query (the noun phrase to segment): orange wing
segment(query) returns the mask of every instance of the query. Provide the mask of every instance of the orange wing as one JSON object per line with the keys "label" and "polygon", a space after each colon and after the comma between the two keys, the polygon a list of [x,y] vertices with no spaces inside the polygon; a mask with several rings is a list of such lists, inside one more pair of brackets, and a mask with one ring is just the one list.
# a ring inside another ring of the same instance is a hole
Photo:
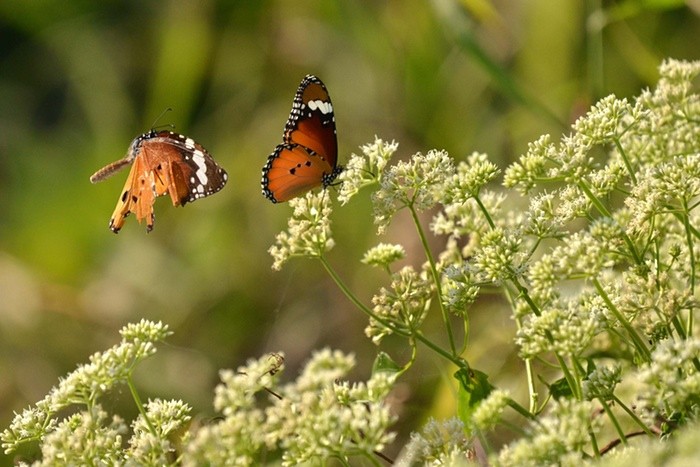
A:
{"label": "orange wing", "polygon": [[[160,195],[156,193],[157,185],[155,175],[153,171],[144,168],[142,159],[137,157],[132,166],[126,181],[121,195],[110,220],[109,227],[113,232],[117,233],[122,227],[127,216],[133,212],[140,224],[143,219],[147,218],[147,231],[152,230],[154,221],[153,204],[156,197]],[[162,191],[163,184],[160,184]]]}
{"label": "orange wing", "polygon": [[267,192],[266,196],[274,202],[284,202],[300,195],[311,189],[323,185],[324,175],[333,173],[333,169],[326,159],[315,152],[300,145],[299,144],[279,144],[269,158],[264,170],[263,184]]}

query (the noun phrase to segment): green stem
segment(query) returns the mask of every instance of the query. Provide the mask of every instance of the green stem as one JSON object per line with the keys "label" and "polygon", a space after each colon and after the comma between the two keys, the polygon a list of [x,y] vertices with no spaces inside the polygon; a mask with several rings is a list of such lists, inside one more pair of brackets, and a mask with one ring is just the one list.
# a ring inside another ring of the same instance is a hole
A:
{"label": "green stem", "polygon": [[[580,181],[577,185],[586,195],[601,215],[608,218],[612,218],[611,214],[605,206],[592,192],[584,181]],[[624,231],[620,233],[629,251],[633,258],[635,264],[642,264],[641,259],[632,241]]]}
{"label": "green stem", "polygon": [[389,321],[377,315],[363,304],[350,290],[323,256],[319,256],[318,258],[335,283],[348,299],[370,318],[375,320],[398,335],[405,337],[410,337],[411,334],[396,327]]}
{"label": "green stem", "polygon": [[469,371],[470,368],[467,362],[463,359],[455,355],[450,353],[436,344],[431,341],[427,338],[417,329],[413,336],[414,338],[422,343],[432,350],[453,363],[459,368],[464,370]]}
{"label": "green stem", "polygon": [[511,281],[515,286],[517,288],[520,295],[526,302],[530,308],[537,317],[541,317],[541,312],[537,306],[529,295],[529,292],[526,287],[519,283],[519,281],[513,276],[511,279]]}
{"label": "green stem", "polygon": [[635,173],[631,163],[625,151],[620,142],[619,138],[615,138],[614,141],[615,144],[627,169],[628,173],[633,184],[637,185],[637,181]]}
{"label": "green stem", "polygon": [[529,420],[533,421],[538,422],[537,417],[532,413],[510,398],[509,397],[506,404],[518,413]]}
{"label": "green stem", "polygon": [[692,310],[690,310],[688,316],[686,324],[686,328],[688,329],[688,333],[691,334],[693,333],[694,321],[694,314]]}
{"label": "green stem", "polygon": [[490,215],[488,211],[478,196],[474,196],[473,198],[482,212],[482,213],[486,219],[491,229],[495,229],[495,224]]}
{"label": "green stem", "polygon": [[[690,223],[687,204],[686,200],[682,200],[682,204],[685,211],[682,213],[683,219],[683,223],[685,230],[686,235],[686,239],[688,246],[688,253],[690,264],[690,289],[691,295],[694,295],[695,287],[695,259],[694,255],[693,242],[691,237],[690,228]],[[688,331],[690,332],[693,330],[689,329]]]}
{"label": "green stem", "polygon": [[145,409],[139,395],[132,380],[131,375],[128,375],[126,379],[127,384],[129,388],[133,399],[150,432],[152,435],[158,437],[155,429],[148,417],[146,413]]}
{"label": "green stem", "polygon": [[463,333],[464,333],[464,337],[462,345],[457,354],[458,355],[462,355],[465,353],[468,346],[469,340],[470,322],[467,315],[467,309],[464,312],[464,319],[462,320],[464,324]]}
{"label": "green stem", "polygon": [[543,239],[542,237],[538,237],[536,241],[530,249],[530,250],[526,257],[527,261],[531,260],[534,254],[541,243]]}
{"label": "green stem", "polygon": [[626,435],[622,429],[617,418],[612,411],[608,403],[602,398],[598,398],[598,399],[602,406],[606,414],[611,421],[614,427],[618,434],[620,440],[621,440],[622,444],[627,445]]}
{"label": "green stem", "polygon": [[409,337],[409,344],[411,348],[411,356],[408,362],[397,372],[397,376],[401,375],[408,370],[412,366],[416,359],[417,355],[417,346],[414,337]]}
{"label": "green stem", "polygon": [[535,381],[531,358],[526,358],[525,363],[528,386],[529,398],[529,409],[531,413],[535,413],[537,411],[537,407],[539,400],[539,393],[538,393],[535,385]]}
{"label": "green stem", "polygon": [[424,250],[429,263],[432,277],[435,285],[442,317],[445,325],[451,350],[454,355],[457,355],[457,351],[449,315],[444,305],[442,293],[441,282],[436,266],[435,262],[419,219],[413,205],[409,205],[409,209],[415,225]]}
{"label": "green stem", "polygon": [[[700,239],[700,231],[699,231],[694,227],[692,225],[688,224],[688,228],[691,234],[697,238]],[[674,211],[669,212],[680,221],[685,223],[683,219],[684,215],[680,213],[675,211]]]}
{"label": "green stem", "polygon": [[[677,219],[683,223],[685,230],[691,262],[691,275],[693,287],[694,289],[695,277],[695,265],[693,245],[691,235],[699,239],[700,239],[700,231],[690,224],[689,220],[688,209],[686,209],[686,212],[682,213],[674,211],[670,211]],[[690,309],[686,324],[686,329],[685,331],[687,335],[692,335],[694,324],[694,313]],[[678,328],[677,322],[673,324]]]}
{"label": "green stem", "polygon": [[596,458],[600,458],[600,452],[595,434],[592,429],[589,425],[589,429],[588,433],[591,440],[591,444]]}
{"label": "green stem", "polygon": [[641,428],[644,432],[651,436],[656,436],[633,411],[626,406],[618,397],[613,394],[612,397],[613,401],[627,413]]}
{"label": "green stem", "polygon": [[[671,323],[672,323],[675,329],[678,334],[683,340],[687,339],[687,335],[686,331],[683,327],[683,325],[678,317],[678,314],[671,319]],[[663,314],[662,313],[656,306],[654,310],[657,310],[659,315]],[[671,332],[671,329],[669,329],[669,332]]]}
{"label": "green stem", "polygon": [[[577,379],[574,377],[566,364],[565,360],[557,353],[555,351],[554,355],[557,360],[559,366],[573,394],[578,401],[582,399],[581,393],[581,389]],[[554,340],[550,332],[547,330],[546,335],[550,342]]]}
{"label": "green stem", "polygon": [[601,297],[611,312],[625,329],[632,340],[639,353],[646,362],[651,362],[651,355],[646,345],[636,331],[622,314],[612,302],[600,283],[597,278],[592,278],[592,282]]}
{"label": "green stem", "polygon": [[[536,413],[539,396],[537,392],[531,358],[525,358],[524,360],[526,371],[529,396],[529,409],[530,413]],[[511,289],[505,286],[506,295],[512,309],[515,309],[515,306]],[[516,316],[515,318],[516,326],[519,332],[522,328],[522,321],[520,317]]]}
{"label": "green stem", "polygon": [[571,367],[573,371],[572,377],[575,385],[572,389],[574,394],[578,400],[583,400],[583,390],[581,385],[581,381],[582,377],[581,378],[582,371],[578,363],[573,356],[570,356],[571,362],[572,363]]}
{"label": "green stem", "polygon": [[608,209],[605,206],[593,193],[586,183],[581,179],[576,185],[583,191],[599,213],[605,217],[611,218],[612,216]]}

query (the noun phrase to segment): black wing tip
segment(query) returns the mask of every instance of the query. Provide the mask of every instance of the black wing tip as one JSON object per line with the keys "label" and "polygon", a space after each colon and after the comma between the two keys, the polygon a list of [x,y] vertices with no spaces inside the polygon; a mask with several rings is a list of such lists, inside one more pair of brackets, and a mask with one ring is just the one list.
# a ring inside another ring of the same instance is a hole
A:
{"label": "black wing tip", "polygon": [[[318,76],[311,74],[307,74],[301,82],[298,89],[298,94],[304,91],[310,84],[314,84],[318,85],[328,94],[329,94],[328,90],[326,86],[322,80]],[[330,95],[328,98],[330,99]]]}
{"label": "black wing tip", "polygon": [[302,81],[302,83],[308,82],[312,82],[323,85],[322,81],[317,75],[313,74],[306,74]]}

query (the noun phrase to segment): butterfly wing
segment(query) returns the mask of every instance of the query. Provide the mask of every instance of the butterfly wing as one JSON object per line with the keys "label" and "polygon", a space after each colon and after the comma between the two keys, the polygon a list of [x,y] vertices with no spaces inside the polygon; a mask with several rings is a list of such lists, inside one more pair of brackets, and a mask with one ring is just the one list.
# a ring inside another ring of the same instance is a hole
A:
{"label": "butterfly wing", "polygon": [[308,148],[325,158],[330,166],[335,168],[337,161],[337,139],[335,121],[332,103],[325,85],[316,77],[308,74],[302,81],[296,92],[291,113],[285,127],[284,142],[299,144]]}
{"label": "butterfly wing", "polygon": [[323,184],[324,174],[333,174],[333,168],[329,165],[328,161],[315,152],[299,144],[284,143],[278,146],[269,157],[266,165],[263,170],[264,176],[263,181],[264,195],[274,203],[286,201],[302,194],[309,190]]}
{"label": "butterfly wing", "polygon": [[327,89],[320,79],[312,75],[307,75],[302,81],[295,95],[292,110],[285,126],[284,143],[278,146],[268,158],[262,172],[262,183],[263,195],[275,203],[286,201],[318,186],[328,186],[343,168],[337,167],[337,137],[333,107]]}
{"label": "butterfly wing", "polygon": [[134,176],[137,171],[140,164],[134,163],[131,168],[120,197],[118,201],[109,223],[109,227],[114,233],[118,233],[124,223],[126,218],[135,208],[135,206],[139,199],[138,194],[132,195],[132,189],[135,185],[134,180]]}
{"label": "butterfly wing", "polygon": [[[139,222],[146,218],[147,231],[152,230],[154,222],[153,205],[157,197],[169,194],[173,205],[180,206],[215,193],[225,186],[228,174],[219,166],[202,146],[185,136],[166,131],[158,132],[152,131],[135,139],[132,143],[127,157],[100,170],[90,178],[94,181],[99,181],[125,165],[122,161],[133,161],[131,169],[109,224],[109,228],[116,233],[121,229],[127,216],[133,212]],[[110,168],[115,165],[118,169]]]}
{"label": "butterfly wing", "polygon": [[216,163],[207,150],[190,138],[170,132],[161,132],[143,145],[141,153],[145,166],[153,168],[155,175],[155,191],[158,196],[168,193],[174,206],[183,206],[187,203],[213,194],[221,190],[225,186],[228,176],[225,170]]}

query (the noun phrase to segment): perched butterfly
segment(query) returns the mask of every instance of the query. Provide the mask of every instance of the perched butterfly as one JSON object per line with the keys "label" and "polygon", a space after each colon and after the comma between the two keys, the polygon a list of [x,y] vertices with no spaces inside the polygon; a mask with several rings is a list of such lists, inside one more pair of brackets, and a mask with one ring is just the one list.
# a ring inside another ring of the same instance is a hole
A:
{"label": "perched butterfly", "polygon": [[337,164],[337,141],[335,121],[332,104],[327,89],[320,79],[312,75],[307,75],[302,81],[296,93],[290,115],[286,123],[282,144],[278,145],[268,158],[262,170],[262,194],[274,203],[283,202],[300,195],[317,186],[325,188],[330,185],[342,170]]}
{"label": "perched butterfly", "polygon": [[90,182],[95,183],[105,179],[127,165],[133,164],[109,224],[109,228],[116,234],[121,229],[128,215],[134,212],[138,221],[146,219],[147,231],[152,231],[154,220],[153,204],[158,196],[169,194],[174,206],[181,206],[217,192],[223,188],[228,178],[226,171],[218,165],[204,148],[190,138],[168,131],[152,130],[139,136],[133,140],[125,157],[102,168],[90,177]]}

